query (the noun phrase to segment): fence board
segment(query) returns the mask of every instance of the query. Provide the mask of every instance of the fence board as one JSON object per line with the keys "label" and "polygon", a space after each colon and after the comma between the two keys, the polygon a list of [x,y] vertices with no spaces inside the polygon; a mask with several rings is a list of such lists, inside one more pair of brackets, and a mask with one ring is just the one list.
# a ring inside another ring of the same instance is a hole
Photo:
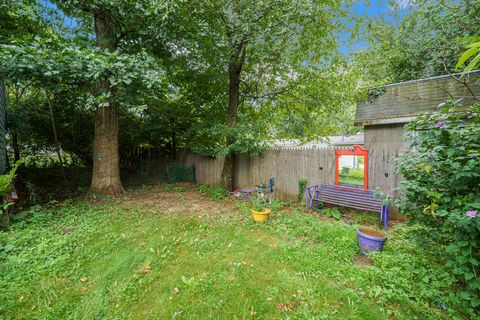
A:
{"label": "fence board", "polygon": [[[276,189],[276,196],[281,199],[288,200],[295,200],[298,192],[298,180],[307,179],[310,184],[334,184],[335,178],[335,148],[331,147],[321,148],[294,148],[284,149],[276,148],[266,151],[263,155],[254,157],[236,156],[235,186],[237,189],[253,187],[262,182],[267,182],[270,177],[275,177]],[[396,188],[400,180],[395,170],[396,160],[401,151],[399,148],[376,148],[369,151],[369,189],[378,188],[385,192],[390,193],[394,198],[397,194]],[[219,157],[211,158],[189,153],[185,153],[180,160],[189,164],[195,164],[197,183],[216,185],[221,185],[221,172],[224,160]],[[388,177],[384,176],[387,172]]]}

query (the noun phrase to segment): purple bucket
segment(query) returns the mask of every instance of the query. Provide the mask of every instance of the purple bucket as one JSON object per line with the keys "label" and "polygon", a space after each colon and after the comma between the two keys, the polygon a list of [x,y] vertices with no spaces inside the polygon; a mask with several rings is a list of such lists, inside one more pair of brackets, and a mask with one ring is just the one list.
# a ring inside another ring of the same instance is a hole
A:
{"label": "purple bucket", "polygon": [[356,231],[358,238],[358,243],[361,249],[363,255],[365,255],[371,251],[381,251],[385,242],[387,238],[380,232],[372,230],[366,229],[360,229]]}

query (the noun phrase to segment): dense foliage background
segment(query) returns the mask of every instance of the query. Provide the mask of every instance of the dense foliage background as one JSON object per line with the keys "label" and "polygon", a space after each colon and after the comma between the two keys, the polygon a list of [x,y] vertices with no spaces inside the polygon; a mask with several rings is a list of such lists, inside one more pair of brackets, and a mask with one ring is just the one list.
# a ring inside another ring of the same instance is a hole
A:
{"label": "dense foliage background", "polygon": [[404,196],[399,202],[402,213],[408,217],[412,223],[417,223],[425,227],[416,233],[419,245],[433,247],[444,262],[445,268],[457,276],[461,298],[469,302],[470,308],[478,310],[480,303],[480,242],[480,160],[480,104],[466,110],[458,108],[454,105],[449,105],[440,112],[424,115],[408,125],[407,141],[411,141],[411,152],[404,155],[399,166],[399,171],[405,179],[401,184]]}
{"label": "dense foliage background", "polygon": [[[440,0],[416,1],[400,8],[392,1],[390,15],[400,14],[394,19],[357,16],[350,8],[356,1],[350,1],[341,6],[335,1],[321,1],[310,7],[307,1],[214,1],[193,6],[186,1],[143,1],[132,3],[121,1],[50,1],[12,0],[1,5],[0,74],[8,89],[7,122],[10,160],[41,154],[64,154],[85,166],[92,166],[96,111],[114,104],[119,106],[119,154],[122,171],[142,157],[164,156],[174,159],[178,149],[188,149],[204,155],[255,154],[262,152],[270,139],[297,138],[305,141],[326,135],[351,133],[360,130],[353,127],[354,105],[370,86],[455,72],[458,57],[477,34],[477,19],[480,6],[476,1],[457,2]],[[102,12],[108,16],[114,43],[108,50],[101,47],[94,26]],[[360,41],[365,43],[347,57],[341,52],[346,40],[338,34],[350,34],[352,43]],[[232,89],[238,89],[238,101],[230,97]],[[232,66],[236,66],[237,77],[231,77]],[[108,80],[107,90],[98,84]]]}
{"label": "dense foliage background", "polygon": [[[338,71],[347,67],[345,58],[333,58],[338,45],[327,30],[339,32],[342,27],[334,22],[345,15],[333,2],[320,3],[317,9],[332,8],[323,13],[323,20],[316,20],[316,27],[290,34],[288,25],[278,28],[271,23],[275,12],[266,0],[264,11],[269,21],[258,20],[263,29],[251,30],[254,24],[248,21],[255,12],[245,11],[260,3],[247,1],[237,4],[243,9],[245,34],[250,36],[244,68],[245,76],[240,84],[240,103],[237,123],[233,128],[227,124],[229,44],[227,36],[228,27],[223,24],[221,13],[232,3],[219,1],[191,8],[187,3],[166,1],[160,6],[148,1],[114,8],[118,1],[81,1],[53,2],[15,0],[2,5],[2,29],[0,57],[0,74],[9,91],[8,117],[9,139],[16,158],[22,154],[55,147],[47,101],[48,94],[52,102],[62,150],[75,154],[86,165],[91,163],[94,110],[114,102],[120,105],[120,147],[122,158],[128,157],[127,149],[141,147],[174,157],[176,151],[185,148],[209,155],[226,152],[226,136],[234,136],[233,149],[239,153],[257,153],[262,150],[262,141],[275,138],[308,137],[349,132],[357,90],[351,74]],[[82,11],[82,5],[102,8],[117,17],[113,27],[118,35],[117,52],[107,52],[95,47],[92,18],[87,10]],[[97,82],[107,77],[116,95],[105,92],[99,94],[92,91]],[[303,37],[315,36],[316,41],[290,49],[292,36],[303,42]],[[300,0],[295,10],[304,12],[305,16],[295,18],[308,22],[310,13]],[[265,39],[269,25],[277,33],[275,41]],[[324,36],[317,32],[322,24]]]}
{"label": "dense foliage background", "polygon": [[456,64],[460,53],[464,51],[465,45],[471,42],[472,38],[478,36],[478,18],[480,14],[480,3],[476,1],[415,0],[417,1],[402,1],[403,4],[409,4],[404,8],[396,11],[404,14],[395,20],[382,18],[376,19],[369,18],[365,20],[363,31],[360,36],[370,45],[364,50],[360,50],[353,55],[356,67],[362,70],[363,81],[369,85],[374,86],[447,74],[456,70]]}

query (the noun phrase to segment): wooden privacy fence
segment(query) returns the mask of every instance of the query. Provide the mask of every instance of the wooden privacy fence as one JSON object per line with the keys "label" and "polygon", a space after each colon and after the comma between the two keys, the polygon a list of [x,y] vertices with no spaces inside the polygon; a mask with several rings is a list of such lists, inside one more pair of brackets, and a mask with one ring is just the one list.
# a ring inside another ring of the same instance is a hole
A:
{"label": "wooden privacy fence", "polygon": [[[236,189],[252,187],[263,182],[267,182],[270,177],[275,177],[275,196],[284,200],[296,200],[298,189],[298,180],[307,179],[309,184],[335,184],[335,147],[315,148],[277,148],[271,149],[260,156],[253,157],[237,156],[234,185]],[[380,189],[394,197],[398,195],[396,189],[400,180],[396,172],[396,160],[402,151],[400,148],[391,148],[387,149],[377,149],[369,150],[369,178],[368,185],[369,189]],[[224,160],[219,157],[214,158],[204,157],[193,153],[181,152],[177,158],[181,162],[195,165],[196,181],[201,184],[221,185],[221,173]]]}

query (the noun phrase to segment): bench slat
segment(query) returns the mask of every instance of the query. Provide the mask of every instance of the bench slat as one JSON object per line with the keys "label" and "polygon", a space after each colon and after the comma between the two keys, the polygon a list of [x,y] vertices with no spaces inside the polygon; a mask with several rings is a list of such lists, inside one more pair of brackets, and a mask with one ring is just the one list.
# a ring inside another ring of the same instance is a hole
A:
{"label": "bench slat", "polygon": [[[337,205],[340,206],[360,210],[380,213],[381,221],[383,218],[385,230],[387,228],[388,222],[388,206],[383,204],[380,199],[376,198],[374,190],[364,190],[335,185],[327,185],[323,184],[321,185],[314,185],[307,187],[306,194],[307,200],[307,209],[309,207],[313,208],[313,204],[315,201],[319,201]],[[381,214],[385,211],[384,215]]]}
{"label": "bench slat", "polygon": [[347,197],[362,200],[377,201],[375,202],[381,203],[381,200],[376,198],[373,194],[365,194],[354,192],[344,192],[332,190],[325,190],[319,189],[320,193],[325,194],[331,195],[337,197]]}
{"label": "bench slat", "polygon": [[358,204],[379,209],[382,205],[383,204],[374,201],[362,200],[350,198],[342,198],[336,197],[329,195],[322,195],[313,198],[316,200],[326,201],[324,202],[333,201],[342,202],[354,204]]}
{"label": "bench slat", "polygon": [[342,194],[355,196],[367,198],[377,199],[373,193],[372,192],[364,191],[351,190],[337,189],[324,189],[320,188],[319,190],[320,190],[325,193]]}
{"label": "bench slat", "polygon": [[333,191],[342,193],[355,194],[361,195],[374,196],[374,191],[372,190],[367,189],[367,190],[352,188],[338,186],[320,185],[319,190],[328,191]]}
{"label": "bench slat", "polygon": [[362,201],[357,201],[356,199],[340,198],[330,196],[326,195],[321,195],[318,197],[314,197],[315,200],[318,200],[327,202],[332,201],[344,203],[348,203],[354,205],[360,205],[379,209],[383,205],[374,202]]}
{"label": "bench slat", "polygon": [[359,202],[350,202],[345,200],[341,200],[332,198],[325,198],[319,197],[321,198],[314,198],[314,200],[319,200],[323,202],[334,204],[337,204],[346,207],[356,207],[370,211],[379,211],[381,210],[381,206],[365,204],[363,204]]}
{"label": "bench slat", "polygon": [[379,213],[381,209],[377,208],[373,208],[371,207],[358,205],[347,203],[338,202],[330,201],[324,201],[330,204],[334,204],[342,207],[360,210],[364,211],[375,212]]}

